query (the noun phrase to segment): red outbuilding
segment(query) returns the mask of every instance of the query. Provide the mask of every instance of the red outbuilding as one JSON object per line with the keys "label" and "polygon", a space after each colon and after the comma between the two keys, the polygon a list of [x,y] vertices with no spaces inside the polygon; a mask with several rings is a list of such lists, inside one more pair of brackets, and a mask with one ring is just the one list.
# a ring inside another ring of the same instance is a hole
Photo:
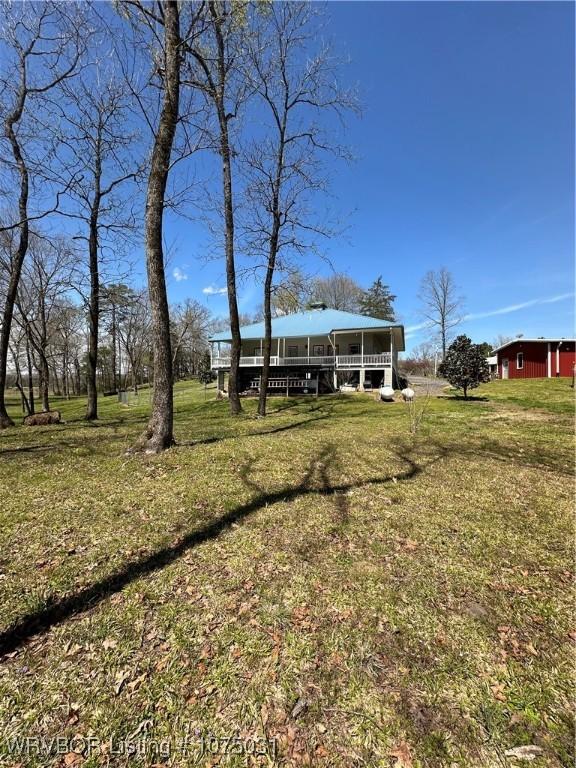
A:
{"label": "red outbuilding", "polygon": [[533,339],[519,338],[504,344],[494,350],[497,356],[497,369],[499,378],[506,379],[556,377],[569,377],[573,375],[573,371],[576,364],[576,339],[553,339],[543,338]]}

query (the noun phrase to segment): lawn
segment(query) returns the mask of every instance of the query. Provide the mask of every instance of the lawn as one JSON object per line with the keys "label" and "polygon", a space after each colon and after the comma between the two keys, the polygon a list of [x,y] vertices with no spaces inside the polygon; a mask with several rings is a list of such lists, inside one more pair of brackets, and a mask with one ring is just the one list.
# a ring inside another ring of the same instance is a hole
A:
{"label": "lawn", "polygon": [[[254,419],[255,401],[245,402],[245,415],[231,420],[226,405],[194,383],[178,384],[175,397],[177,447],[159,456],[125,455],[144,424],[149,394],[128,407],[103,398],[100,423],[83,423],[83,401],[56,402],[67,423],[45,428],[13,428],[0,434],[0,754],[0,766],[247,766],[459,766],[469,768],[528,764],[505,755],[507,750],[530,744],[542,748],[532,766],[573,765],[572,690],[573,392],[566,380],[494,382],[473,393],[479,398],[468,402],[452,397],[433,398],[418,436],[410,436],[406,405],[377,403],[370,394],[272,401],[269,418]],[[57,744],[26,742],[25,738],[65,737]]]}

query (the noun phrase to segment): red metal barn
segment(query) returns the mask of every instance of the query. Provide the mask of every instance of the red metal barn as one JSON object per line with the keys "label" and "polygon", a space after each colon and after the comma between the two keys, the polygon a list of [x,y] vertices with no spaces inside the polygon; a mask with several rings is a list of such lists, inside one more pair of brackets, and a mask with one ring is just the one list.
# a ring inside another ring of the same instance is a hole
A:
{"label": "red metal barn", "polygon": [[498,377],[504,379],[558,377],[571,377],[576,363],[576,339],[530,339],[520,338],[509,342],[494,350],[497,355],[498,365]]}

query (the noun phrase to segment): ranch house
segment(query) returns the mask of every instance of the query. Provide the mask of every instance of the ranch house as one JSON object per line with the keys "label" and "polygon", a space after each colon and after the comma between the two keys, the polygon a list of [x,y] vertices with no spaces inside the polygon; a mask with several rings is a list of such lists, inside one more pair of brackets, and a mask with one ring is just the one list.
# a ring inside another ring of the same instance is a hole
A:
{"label": "ranch house", "polygon": [[[404,327],[381,319],[328,308],[319,302],[303,312],[273,318],[269,392],[320,393],[334,391],[343,384],[362,391],[384,385],[395,386],[398,352],[404,350]],[[264,322],[241,327],[240,391],[257,392],[260,386]],[[226,380],[230,367],[230,331],[214,334],[210,341],[212,369],[217,372],[219,389],[226,389]]]}

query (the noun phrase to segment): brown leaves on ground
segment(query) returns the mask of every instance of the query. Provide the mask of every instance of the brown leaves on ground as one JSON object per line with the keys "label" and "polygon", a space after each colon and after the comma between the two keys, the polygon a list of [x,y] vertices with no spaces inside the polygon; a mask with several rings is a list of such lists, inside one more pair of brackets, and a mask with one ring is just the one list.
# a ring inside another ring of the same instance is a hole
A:
{"label": "brown leaves on ground", "polygon": [[409,744],[405,741],[400,741],[392,751],[390,751],[389,756],[395,760],[394,764],[395,768],[413,768],[412,750]]}

